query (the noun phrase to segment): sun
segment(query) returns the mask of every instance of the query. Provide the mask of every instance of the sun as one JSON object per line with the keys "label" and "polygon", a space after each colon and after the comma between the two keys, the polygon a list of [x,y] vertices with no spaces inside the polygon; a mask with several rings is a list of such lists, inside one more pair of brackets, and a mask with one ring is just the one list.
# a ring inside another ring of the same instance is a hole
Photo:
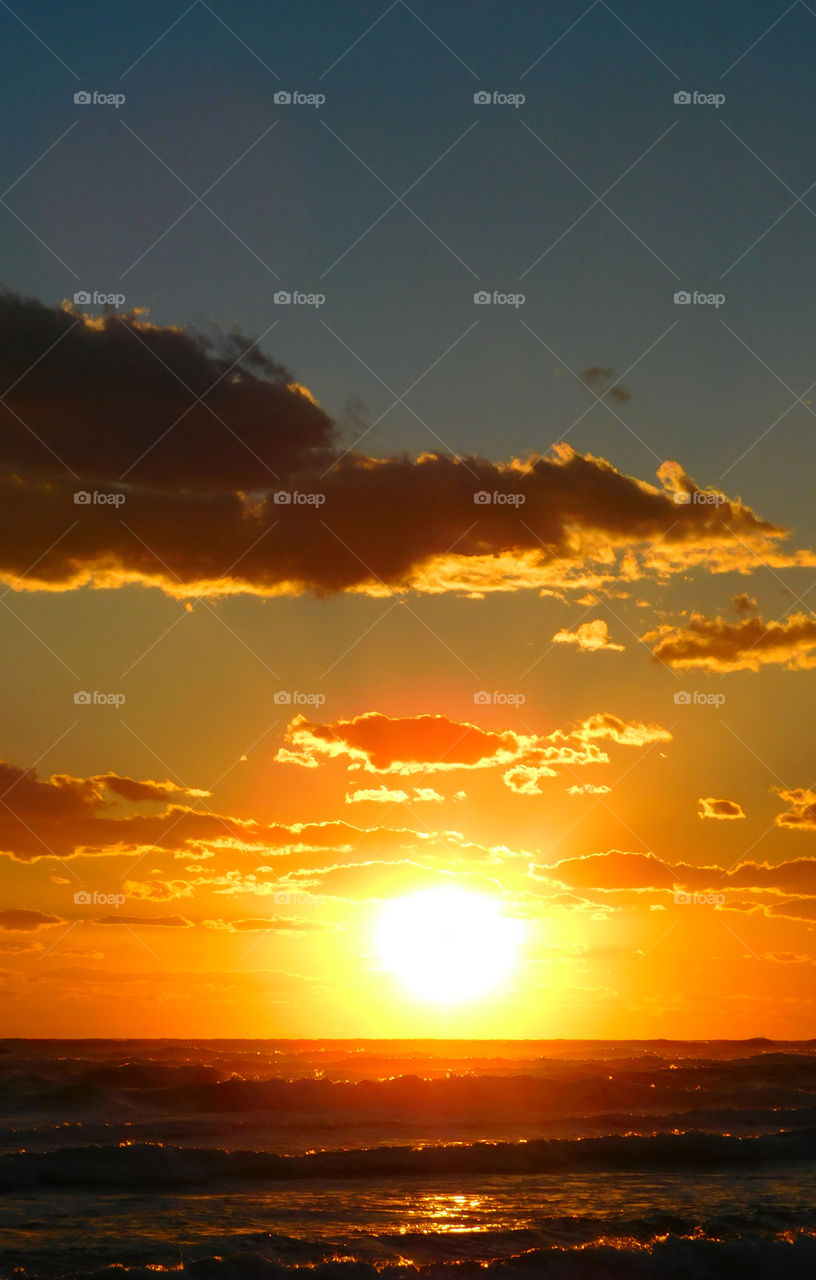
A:
{"label": "sun", "polygon": [[412,994],[426,1000],[444,1004],[457,1004],[483,995],[500,984],[512,970],[523,931],[521,922],[504,916],[500,902],[492,897],[452,887],[445,887],[420,892],[388,902],[383,908],[377,927],[377,946],[382,966],[395,975]]}

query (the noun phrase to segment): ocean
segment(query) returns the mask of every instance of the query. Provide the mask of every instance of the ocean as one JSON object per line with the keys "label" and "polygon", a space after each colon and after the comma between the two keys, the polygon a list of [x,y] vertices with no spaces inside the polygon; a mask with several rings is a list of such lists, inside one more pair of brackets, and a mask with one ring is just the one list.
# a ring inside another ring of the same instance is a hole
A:
{"label": "ocean", "polygon": [[4,1041],[0,1042],[0,1280],[54,1280],[58,1277],[155,1280],[156,1272],[184,1272],[205,1280],[261,1280],[307,1269],[315,1280],[417,1280],[496,1276],[596,1280],[816,1276],[816,1043],[622,1041]]}

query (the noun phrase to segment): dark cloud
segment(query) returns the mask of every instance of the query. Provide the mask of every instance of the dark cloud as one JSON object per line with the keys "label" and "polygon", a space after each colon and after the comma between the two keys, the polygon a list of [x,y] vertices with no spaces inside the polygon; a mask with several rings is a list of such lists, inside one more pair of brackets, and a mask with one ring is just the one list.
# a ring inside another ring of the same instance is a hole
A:
{"label": "dark cloud", "polygon": [[[664,463],[659,472],[662,488],[619,472],[608,462],[559,446],[552,456],[507,463],[437,454],[376,459],[343,449],[336,426],[308,392],[237,333],[216,342],[182,329],[154,326],[139,314],[92,319],[6,294],[0,297],[0,385],[7,388],[0,440],[0,577],[23,590],[143,582],[180,596],[202,591],[277,593],[360,591],[381,594],[389,588],[446,591],[595,589],[613,580],[685,571],[699,564],[715,571],[755,568],[758,556],[770,564],[809,563],[809,552],[791,556],[777,549],[787,531],[763,520],[739,501],[676,503],[675,496],[699,491],[677,463]],[[123,494],[124,506],[73,503],[76,491]],[[523,508],[507,502],[474,503],[476,492],[524,498]],[[273,501],[278,490],[325,499],[323,504]]]}
{"label": "dark cloud", "polygon": [[616,375],[614,369],[595,365],[582,370],[577,376],[580,380],[599,396],[605,393],[620,403],[626,403],[631,397],[631,392],[621,384],[616,384],[614,380]]}
{"label": "dark cloud", "polygon": [[291,375],[259,352],[237,332],[215,343],[204,336],[178,328],[154,326],[138,314],[90,319],[65,308],[50,308],[7,292],[0,295],[0,387],[9,388],[0,407],[3,471],[48,479],[64,477],[67,466],[90,484],[112,486],[127,472],[129,481],[158,491],[221,490],[267,486],[301,468],[328,461],[335,434],[331,421],[310,399],[290,389]]}
{"label": "dark cloud", "polygon": [[25,932],[34,931],[40,928],[64,923],[63,918],[36,910],[20,908],[7,908],[0,911],[0,929]]}

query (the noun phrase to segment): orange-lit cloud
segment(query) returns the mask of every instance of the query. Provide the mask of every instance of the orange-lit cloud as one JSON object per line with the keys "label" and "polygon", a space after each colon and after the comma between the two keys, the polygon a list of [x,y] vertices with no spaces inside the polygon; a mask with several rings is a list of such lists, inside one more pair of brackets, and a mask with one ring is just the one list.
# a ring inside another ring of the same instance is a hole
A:
{"label": "orange-lit cloud", "polygon": [[[491,732],[471,723],[453,721],[442,715],[392,717],[369,711],[354,718],[322,724],[308,721],[303,715],[296,716],[287,726],[284,742],[275,760],[313,769],[331,760],[342,761],[352,770],[405,776],[455,770],[501,768],[504,783],[517,794],[539,794],[539,781],[558,774],[558,768],[610,763],[608,755],[597,745],[597,739],[637,747],[671,739],[671,733],[661,726],[626,721],[610,713],[598,713],[570,730],[557,730],[546,736],[510,730]],[[388,795],[409,796],[404,789]]]}
{"label": "orange-lit cloud", "polygon": [[[383,785],[378,788],[360,788],[345,795],[345,803],[369,802],[386,804],[429,803],[440,803],[444,802],[445,797],[431,787],[413,787],[408,791],[400,789],[392,789]],[[462,798],[464,793],[457,793],[456,798]]]}
{"label": "orange-lit cloud", "polygon": [[698,815],[702,819],[716,819],[723,820],[744,819],[745,815],[740,805],[734,801],[723,799],[717,799],[713,797],[702,797],[697,800],[700,807]]}
{"label": "orange-lit cloud", "polygon": [[760,863],[748,860],[729,868],[718,866],[695,866],[682,862],[667,863],[654,854],[613,850],[562,860],[548,866],[538,864],[534,869],[536,877],[572,889],[609,891],[682,889],[693,892],[712,893],[734,889],[764,891],[779,895],[804,895],[816,897],[816,858],[803,858],[778,864]]}
{"label": "orange-lit cloud", "polygon": [[709,619],[700,614],[693,614],[687,626],[675,628],[667,624],[648,633],[643,639],[653,644],[653,651],[656,658],[674,668],[687,669],[697,668],[718,673],[741,670],[758,671],[762,665],[782,665],[792,669],[804,669],[816,666],[816,617],[798,612],[781,622],[766,621],[759,617],[745,619],[737,623],[732,623],[721,617]]}
{"label": "orange-lit cloud", "polygon": [[92,923],[103,926],[122,925],[133,928],[149,926],[150,927],[189,928],[193,927],[193,922],[185,917],[176,916],[125,915],[125,913],[93,918]]}
{"label": "orange-lit cloud", "polygon": [[582,652],[612,651],[621,653],[625,649],[624,645],[613,642],[609,634],[608,625],[604,619],[596,619],[580,624],[573,632],[563,628],[552,637],[555,643],[572,645]]}
{"label": "orange-lit cloud", "polygon": [[756,599],[747,593],[739,593],[732,598],[731,606],[733,611],[741,617],[743,617],[755,611],[758,607]]}
{"label": "orange-lit cloud", "polygon": [[776,825],[780,827],[806,831],[816,829],[816,793],[809,789],[797,788],[795,789],[777,789],[776,793],[791,806],[788,810],[776,816],[775,821]]}
{"label": "orange-lit cloud", "polygon": [[636,721],[625,721],[612,713],[598,713],[588,718],[567,735],[580,742],[589,742],[597,740],[608,740],[620,745],[641,747],[660,741],[671,741],[672,735],[669,730],[659,725],[651,725]]}
{"label": "orange-lit cloud", "polygon": [[509,731],[498,733],[484,730],[473,724],[455,722],[442,715],[423,715],[412,717],[393,717],[369,711],[352,719],[325,724],[311,723],[302,715],[294,718],[286,728],[286,745],[277,755],[279,761],[315,767],[324,759],[342,757],[369,772],[409,775],[418,772],[481,768],[510,762],[534,742],[534,738]]}

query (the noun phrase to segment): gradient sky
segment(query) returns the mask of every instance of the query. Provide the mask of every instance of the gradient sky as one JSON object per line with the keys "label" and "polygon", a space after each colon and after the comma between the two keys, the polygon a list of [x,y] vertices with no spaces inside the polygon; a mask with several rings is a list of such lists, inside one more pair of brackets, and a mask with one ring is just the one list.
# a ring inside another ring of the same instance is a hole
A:
{"label": "gradient sky", "polygon": [[[0,180],[3,245],[0,569],[2,664],[0,986],[7,1035],[163,1035],[808,1036],[813,1028],[816,797],[808,713],[816,663],[812,260],[816,251],[813,92],[816,10],[803,3],[528,2],[164,3],[0,4],[7,73],[0,88],[7,127]],[[525,927],[517,968],[490,996],[443,1011],[409,995],[383,967],[374,939],[384,901],[451,882],[494,898]],[[125,295],[116,311],[72,301],[79,291]],[[277,290],[325,295],[322,306],[276,304]],[[323,506],[275,504],[279,488],[321,496]],[[120,106],[74,103],[78,91],[125,95]],[[519,306],[474,303],[480,290],[524,296]],[[75,503],[75,492],[123,495],[122,506]],[[326,97],[321,106],[274,102],[279,90]],[[119,706],[75,703],[78,690],[124,697]],[[677,291],[722,296],[719,305],[675,303]],[[720,104],[674,102],[679,92],[725,95]],[[524,104],[474,102],[477,93],[524,95]],[[525,501],[474,503],[477,491]]]}

